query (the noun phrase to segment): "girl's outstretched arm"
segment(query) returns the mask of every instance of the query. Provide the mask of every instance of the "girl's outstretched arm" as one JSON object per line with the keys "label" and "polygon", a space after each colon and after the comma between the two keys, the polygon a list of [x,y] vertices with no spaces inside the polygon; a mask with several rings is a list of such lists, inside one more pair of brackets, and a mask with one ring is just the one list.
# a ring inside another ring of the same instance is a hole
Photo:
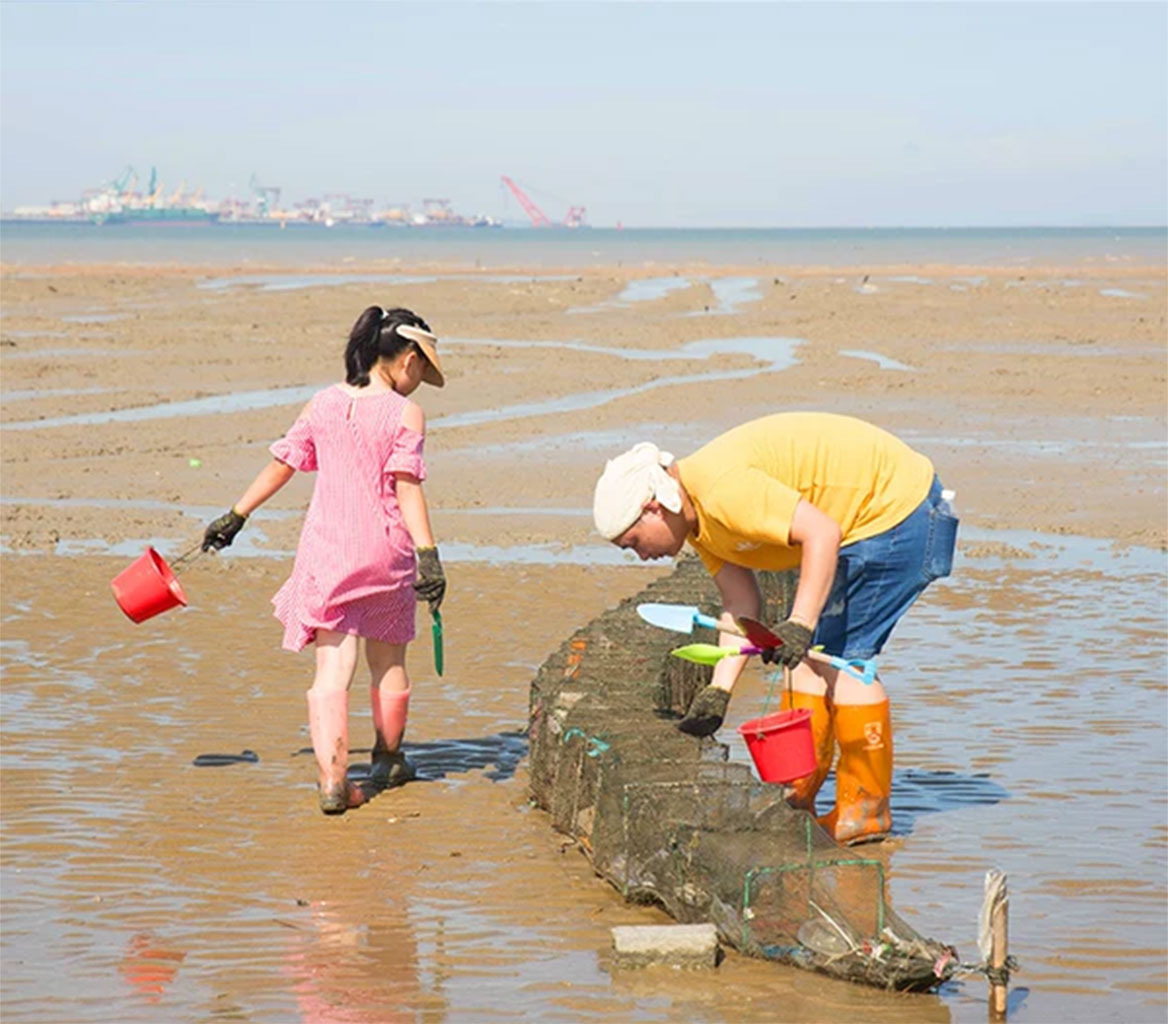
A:
{"label": "girl's outstretched arm", "polygon": [[274,458],[256,477],[233,507],[207,526],[201,548],[205,551],[213,548],[218,551],[231,544],[251,513],[283,486],[296,472],[291,466]]}
{"label": "girl's outstretched arm", "polygon": [[[232,508],[209,524],[205,531],[202,546],[203,552],[211,549],[220,550],[230,545],[245,524],[248,516],[287,483],[297,470],[289,463],[275,457],[255,478]],[[304,422],[312,404],[311,400],[300,412],[289,436]],[[302,468],[315,468],[314,460],[310,458],[307,462]]]}
{"label": "girl's outstretched arm", "polygon": [[263,468],[232,508],[245,518],[272,496],[290,480],[296,471],[292,467],[278,459],[273,460]]}

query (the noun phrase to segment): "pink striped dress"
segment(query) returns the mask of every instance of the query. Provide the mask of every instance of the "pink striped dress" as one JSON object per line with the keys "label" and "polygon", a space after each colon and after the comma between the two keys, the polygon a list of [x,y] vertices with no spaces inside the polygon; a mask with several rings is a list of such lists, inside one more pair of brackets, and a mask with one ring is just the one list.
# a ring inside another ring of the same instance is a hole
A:
{"label": "pink striped dress", "polygon": [[317,393],[283,439],[271,445],[271,454],[297,471],[318,471],[291,575],[273,598],[274,614],[284,624],[283,648],[297,652],[315,639],[316,630],[322,628],[396,644],[409,642],[415,635],[416,596],[412,586],[415,576],[414,546],[403,520],[396,496],[394,472],[403,472],[424,480],[423,435],[400,424],[408,400],[393,392],[374,392],[354,396],[337,384]]}

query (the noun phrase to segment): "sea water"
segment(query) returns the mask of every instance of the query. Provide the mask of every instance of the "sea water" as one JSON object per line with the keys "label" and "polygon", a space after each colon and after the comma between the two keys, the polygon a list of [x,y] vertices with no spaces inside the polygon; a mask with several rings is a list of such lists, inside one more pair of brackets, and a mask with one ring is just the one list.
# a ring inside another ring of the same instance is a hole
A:
{"label": "sea water", "polygon": [[352,226],[185,225],[41,224],[7,221],[0,231],[0,258],[6,264],[28,265],[125,262],[150,264],[343,266],[383,261],[405,264],[442,263],[473,267],[538,267],[697,262],[721,265],[853,266],[931,264],[1025,267],[1031,265],[1163,266],[1168,245],[1167,228],[879,228],[637,229],[420,228]]}

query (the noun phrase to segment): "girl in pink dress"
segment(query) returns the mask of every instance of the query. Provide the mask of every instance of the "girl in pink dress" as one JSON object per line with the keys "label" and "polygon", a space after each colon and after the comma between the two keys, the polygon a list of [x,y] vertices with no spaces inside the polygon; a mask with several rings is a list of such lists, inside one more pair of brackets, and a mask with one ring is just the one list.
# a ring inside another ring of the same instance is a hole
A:
{"label": "girl in pink dress", "polygon": [[447,585],[431,529],[422,483],[426,475],[422,454],[425,428],[422,409],[408,398],[423,381],[440,388],[444,383],[435,337],[425,322],[410,310],[371,306],[362,313],[352,329],[345,352],[346,379],[315,394],[285,436],[270,447],[274,458],[257,476],[234,507],[206,528],[202,549],[228,547],[251,513],[300,471],[318,471],[291,576],[274,597],[275,615],[284,625],[283,647],[294,652],[314,643],[317,673],[307,694],[312,742],[319,770],[320,807],[325,814],[340,813],[365,801],[365,791],[347,781],[348,740],[347,735],[348,692],[357,667],[361,637],[371,676],[371,703],[375,735],[370,782],[378,789],[407,781],[414,773],[400,751],[411,687],[405,668],[405,647],[415,636],[416,597],[428,600],[432,612],[440,606]]}

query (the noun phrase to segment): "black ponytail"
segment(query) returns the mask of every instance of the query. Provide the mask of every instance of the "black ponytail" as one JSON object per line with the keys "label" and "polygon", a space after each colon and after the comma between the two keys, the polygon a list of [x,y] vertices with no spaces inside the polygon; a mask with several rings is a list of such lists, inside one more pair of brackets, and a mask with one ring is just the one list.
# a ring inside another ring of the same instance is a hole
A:
{"label": "black ponytail", "polygon": [[362,312],[351,330],[345,352],[346,382],[352,386],[364,387],[369,384],[370,372],[381,358],[392,359],[408,346],[417,347],[413,341],[399,336],[395,328],[400,325],[415,326],[430,333],[429,325],[410,310],[401,307],[385,310],[375,304]]}
{"label": "black ponytail", "polygon": [[369,382],[369,372],[378,360],[378,336],[383,314],[381,307],[375,305],[367,308],[359,317],[351,330],[345,353],[346,383],[358,387],[366,387]]}

